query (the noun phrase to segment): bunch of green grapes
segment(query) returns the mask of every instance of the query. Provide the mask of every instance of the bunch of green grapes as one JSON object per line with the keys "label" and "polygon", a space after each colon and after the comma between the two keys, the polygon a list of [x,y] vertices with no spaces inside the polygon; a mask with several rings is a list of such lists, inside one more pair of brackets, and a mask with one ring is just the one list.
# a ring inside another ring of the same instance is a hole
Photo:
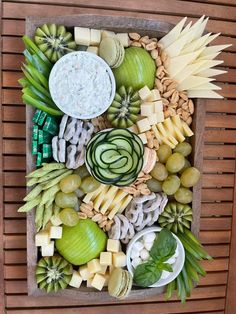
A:
{"label": "bunch of green grapes", "polygon": [[157,154],[159,160],[151,172],[152,179],[147,182],[149,189],[154,192],[160,192],[162,191],[168,195],[172,195],[178,203],[186,204],[192,202],[192,192],[190,188],[197,184],[200,177],[200,171],[194,167],[191,167],[188,157],[191,153],[192,149],[191,145],[187,142],[183,142],[179,143],[173,151],[169,146],[164,144],[159,147]]}

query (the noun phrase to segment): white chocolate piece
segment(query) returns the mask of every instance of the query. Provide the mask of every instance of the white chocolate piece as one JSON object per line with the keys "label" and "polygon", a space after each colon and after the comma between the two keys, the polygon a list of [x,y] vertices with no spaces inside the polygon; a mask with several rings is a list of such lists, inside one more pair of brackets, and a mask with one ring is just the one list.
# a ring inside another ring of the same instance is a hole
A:
{"label": "white chocolate piece", "polygon": [[146,261],[149,257],[149,253],[145,248],[141,250],[140,253],[140,258],[144,261]]}
{"label": "white chocolate piece", "polygon": [[47,246],[50,242],[49,232],[46,230],[42,230],[38,232],[35,236],[35,245],[38,246]]}
{"label": "white chocolate piece", "polygon": [[89,46],[90,44],[91,37],[90,30],[89,28],[78,27],[74,27],[74,38],[77,45],[82,45]]}
{"label": "white chocolate piece", "polygon": [[151,233],[147,233],[143,235],[143,239],[144,243],[151,242],[153,242],[154,241],[156,237],[156,233],[154,232],[149,232]]}
{"label": "white chocolate piece", "polygon": [[41,247],[41,252],[42,256],[53,256],[54,254],[54,241],[51,241],[49,244]]}
{"label": "white chocolate piece", "polygon": [[76,288],[80,288],[81,284],[83,280],[82,278],[77,271],[74,270],[70,281],[69,284],[71,286]]}
{"label": "white chocolate piece", "polygon": [[148,100],[152,98],[152,94],[150,90],[147,86],[145,86],[138,91],[140,98],[144,101]]}
{"label": "white chocolate piece", "polygon": [[110,252],[101,252],[100,255],[100,264],[103,265],[107,266],[112,265],[112,253]]}
{"label": "white chocolate piece", "polygon": [[119,240],[109,239],[107,241],[107,250],[108,252],[112,252],[116,253],[120,251],[120,242]]}
{"label": "white chocolate piece", "polygon": [[144,246],[147,251],[150,251],[153,245],[153,242],[144,242]]}
{"label": "white chocolate piece", "polygon": [[136,123],[140,133],[146,132],[147,131],[151,129],[151,127],[147,118],[145,118],[143,119],[136,122]]}
{"label": "white chocolate piece", "polygon": [[131,263],[134,268],[135,268],[142,263],[142,259],[138,257],[139,258],[133,259]]}
{"label": "white chocolate piece", "polygon": [[104,286],[106,280],[105,276],[104,276],[100,274],[95,274],[95,275],[91,282],[91,286],[100,291],[101,291]]}
{"label": "white chocolate piece", "polygon": [[130,255],[131,259],[135,259],[139,257],[140,255],[140,251],[133,248]]}
{"label": "white chocolate piece", "polygon": [[93,259],[87,263],[88,269],[88,271],[92,274],[102,271],[101,265],[99,261],[99,259]]}
{"label": "white chocolate piece", "polygon": [[133,245],[133,249],[140,251],[144,248],[144,244],[142,242],[138,241],[136,241]]}
{"label": "white chocolate piece", "polygon": [[62,234],[63,228],[59,226],[51,226],[50,229],[49,234],[50,238],[55,239],[60,239],[62,238]]}
{"label": "white chocolate piece", "polygon": [[113,265],[116,267],[125,267],[126,265],[126,254],[123,252],[116,252],[118,253],[113,253]]}

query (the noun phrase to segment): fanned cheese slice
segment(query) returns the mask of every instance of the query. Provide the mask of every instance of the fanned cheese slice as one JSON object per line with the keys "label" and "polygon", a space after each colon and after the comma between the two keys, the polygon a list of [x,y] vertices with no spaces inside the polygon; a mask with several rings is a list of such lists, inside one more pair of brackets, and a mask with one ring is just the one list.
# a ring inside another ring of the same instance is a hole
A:
{"label": "fanned cheese slice", "polygon": [[[208,62],[208,60],[202,60],[202,61],[195,63],[187,65],[182,71],[177,74],[178,75],[173,76],[173,79],[179,83],[186,79],[188,77],[192,75],[197,72],[199,68]],[[203,74],[202,76],[204,76]]]}
{"label": "fanned cheese slice", "polygon": [[[198,72],[202,71],[206,69],[211,68],[223,63],[223,61],[221,60],[204,60],[207,61],[205,64],[201,65],[197,71]],[[196,64],[198,61],[197,59]]]}
{"label": "fanned cheese slice", "polygon": [[208,78],[197,76],[190,76],[178,85],[178,89],[181,90],[189,90],[197,86],[202,85],[206,83],[208,83],[215,79]]}
{"label": "fanned cheese slice", "polygon": [[184,47],[184,49],[182,49],[181,54],[184,54],[195,51],[203,46],[210,35],[212,33],[209,33],[193,41]]}
{"label": "fanned cheese slice", "polygon": [[207,83],[200,85],[192,88],[192,90],[221,90],[222,88],[214,84],[210,83]]}
{"label": "fanned cheese slice", "polygon": [[190,21],[187,25],[182,31],[179,37],[179,38],[186,34],[189,30],[192,25],[192,21]]}
{"label": "fanned cheese slice", "polygon": [[189,40],[192,34],[191,32],[192,31],[188,32],[184,35],[180,37],[174,42],[165,49],[165,51],[171,58],[180,55],[180,53],[182,49],[186,44]]}
{"label": "fanned cheese slice", "polygon": [[179,36],[187,19],[187,17],[186,17],[182,19],[169,33],[159,40],[159,43],[161,43],[165,49],[167,47],[175,41]]}
{"label": "fanned cheese slice", "polygon": [[217,33],[215,34],[214,34],[210,36],[209,37],[205,43],[205,45],[207,45],[219,36],[221,33]]}
{"label": "fanned cheese slice", "polygon": [[226,44],[228,45],[218,45],[206,47],[200,55],[200,57],[210,54],[221,52],[223,50],[233,45],[229,44]]}
{"label": "fanned cheese slice", "polygon": [[193,52],[183,55],[178,56],[170,59],[170,63],[167,69],[171,76],[172,77],[174,76],[182,70],[189,64],[195,60],[203,50],[205,48],[202,48],[198,50],[194,52]]}
{"label": "fanned cheese slice", "polygon": [[211,77],[219,75],[226,73],[227,73],[227,71],[216,69],[210,69],[212,68],[208,69],[202,71],[198,73],[198,75],[206,77]]}
{"label": "fanned cheese slice", "polygon": [[[194,40],[201,37],[205,29],[207,23],[209,19],[208,16],[204,21],[203,19],[199,26],[198,27],[197,22],[194,24],[192,28],[196,31],[195,32],[193,36],[193,40]],[[201,21],[201,18],[200,19]]]}
{"label": "fanned cheese slice", "polygon": [[224,97],[215,92],[211,90],[188,90],[188,97],[191,98],[206,98],[217,99],[221,99]]}
{"label": "fanned cheese slice", "polygon": [[197,59],[200,60],[212,60],[216,58],[221,52],[222,51],[216,53],[205,55],[206,56],[201,56]]}

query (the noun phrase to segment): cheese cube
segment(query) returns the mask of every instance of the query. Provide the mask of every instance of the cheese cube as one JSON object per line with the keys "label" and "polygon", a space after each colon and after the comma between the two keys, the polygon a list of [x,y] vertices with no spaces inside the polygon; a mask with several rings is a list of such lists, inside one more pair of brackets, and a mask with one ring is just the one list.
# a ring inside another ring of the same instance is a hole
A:
{"label": "cheese cube", "polygon": [[35,245],[38,246],[45,246],[49,244],[50,242],[49,232],[46,230],[42,230],[36,234],[35,237]]}
{"label": "cheese cube", "polygon": [[159,101],[156,101],[152,104],[154,104],[154,109],[155,113],[158,113],[163,111],[163,105],[162,100],[157,100]]}
{"label": "cheese cube", "polygon": [[105,275],[106,271],[107,271],[107,267],[109,266],[105,265],[101,265],[101,269],[103,269],[99,272],[97,273],[104,275]]}
{"label": "cheese cube", "polygon": [[104,276],[100,274],[95,274],[95,275],[91,283],[91,286],[100,291],[101,291],[104,286],[106,280],[105,276]]}
{"label": "cheese cube", "polygon": [[128,47],[129,45],[129,38],[128,33],[117,33],[116,36],[116,38],[120,41],[123,46],[124,47]]}
{"label": "cheese cube", "polygon": [[93,29],[91,29],[91,37],[90,44],[93,46],[98,46],[100,44],[101,40],[101,30]]}
{"label": "cheese cube", "polygon": [[164,113],[165,112],[161,111],[157,113],[156,112],[157,122],[158,123],[165,121],[164,120]]}
{"label": "cheese cube", "polygon": [[151,92],[153,101],[156,101],[161,99],[161,97],[158,89],[155,89],[151,90]]}
{"label": "cheese cube", "polygon": [[140,133],[139,132],[137,127],[135,124],[130,127],[128,129],[132,132],[136,134]]}
{"label": "cheese cube", "polygon": [[59,216],[60,215],[53,215],[50,220],[53,226],[58,226],[62,224],[62,222]]}
{"label": "cheese cube", "polygon": [[110,252],[101,252],[100,255],[100,264],[103,265],[112,265],[112,253]]}
{"label": "cheese cube", "polygon": [[89,280],[87,279],[94,277],[92,276],[94,275],[89,272],[87,264],[85,265],[83,265],[79,267],[79,273],[82,278],[84,281]]}
{"label": "cheese cube", "polygon": [[123,252],[116,252],[118,253],[113,253],[113,265],[116,267],[122,267],[126,266],[126,254]]}
{"label": "cheese cube", "polygon": [[53,256],[54,254],[54,241],[52,241],[47,245],[45,245],[41,247],[41,252],[42,256]]}
{"label": "cheese cube", "polygon": [[107,251],[110,252],[119,252],[120,248],[120,242],[119,240],[109,239],[107,241]]}
{"label": "cheese cube", "polygon": [[[154,125],[158,123],[157,116],[156,114],[153,114],[147,117],[150,125],[152,125],[150,126]],[[145,142],[144,144],[146,144]]]}
{"label": "cheese cube", "polygon": [[108,284],[110,276],[109,272],[107,272],[104,276],[105,278],[104,287],[108,286]]}
{"label": "cheese cube", "polygon": [[62,237],[62,231],[63,231],[62,227],[58,226],[51,226],[50,228],[50,232],[49,234],[50,238],[57,239],[63,238]]}
{"label": "cheese cube", "polygon": [[116,36],[114,32],[112,31],[103,30],[102,29],[101,34],[102,39],[108,37],[115,37]]}
{"label": "cheese cube", "polygon": [[88,271],[92,274],[102,271],[101,265],[99,261],[99,259],[94,259],[92,260],[87,263],[88,269]]}
{"label": "cheese cube", "polygon": [[98,47],[93,46],[89,46],[87,49],[87,52],[93,53],[97,55],[98,55]]}
{"label": "cheese cube", "polygon": [[91,37],[90,30],[89,28],[78,27],[74,27],[74,38],[77,45],[82,45],[89,46],[90,44]]}
{"label": "cheese cube", "polygon": [[144,116],[145,117],[153,114],[154,112],[154,106],[152,102],[144,102],[143,105],[142,103],[140,107],[141,111],[141,116]]}
{"label": "cheese cube", "polygon": [[151,127],[147,118],[145,118],[143,119],[136,122],[136,123],[138,127],[140,133],[146,132],[147,131],[151,129]]}
{"label": "cheese cube", "polygon": [[147,138],[145,133],[142,133],[138,134],[138,135],[142,141],[144,143],[142,144],[147,144]]}
{"label": "cheese cube", "polygon": [[110,267],[109,265],[109,273],[110,275],[115,268],[112,264]]}
{"label": "cheese cube", "polygon": [[76,288],[80,288],[81,284],[83,279],[82,278],[77,271],[74,270],[70,281],[69,284],[71,286]]}
{"label": "cheese cube", "polygon": [[152,94],[150,90],[147,86],[145,86],[138,91],[138,92],[141,99],[145,101],[151,99],[152,95]]}
{"label": "cheese cube", "polygon": [[92,277],[87,279],[86,287],[87,286],[89,288],[93,287],[92,286],[91,284],[94,277],[95,276]]}

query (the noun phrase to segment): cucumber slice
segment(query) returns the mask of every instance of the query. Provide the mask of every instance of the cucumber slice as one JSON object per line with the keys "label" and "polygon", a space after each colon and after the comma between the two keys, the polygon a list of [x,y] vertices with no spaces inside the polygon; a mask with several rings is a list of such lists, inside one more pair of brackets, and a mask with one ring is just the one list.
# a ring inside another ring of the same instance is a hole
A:
{"label": "cucumber slice", "polygon": [[117,138],[115,139],[111,139],[110,142],[111,143],[116,145],[117,147],[117,149],[123,149],[127,151],[131,154],[132,154],[133,150],[133,146],[130,141],[127,140],[123,138],[124,139],[120,138],[121,139]]}
{"label": "cucumber slice", "polygon": [[113,129],[108,133],[107,134],[107,139],[110,139],[115,136],[127,137],[128,138],[133,138],[132,134],[129,130],[125,129],[121,129],[115,128],[117,129]]}
{"label": "cucumber slice", "polygon": [[140,157],[139,157],[135,151],[133,151],[132,157],[133,161],[133,165],[132,167],[126,174],[136,173],[136,170],[138,166],[139,160]]}
{"label": "cucumber slice", "polygon": [[113,169],[118,169],[122,168],[121,171],[122,169],[122,174],[123,172],[123,167],[127,164],[128,160],[129,159],[125,156],[123,157],[122,157],[118,160],[115,162],[111,163],[109,168],[113,173]]}
{"label": "cucumber slice", "polygon": [[126,163],[122,168],[112,169],[112,172],[116,174],[123,174],[123,175],[128,172],[130,171],[130,170],[133,166],[133,160],[131,154],[130,156],[128,152],[125,152],[128,154],[124,155],[127,159],[127,162]]}
{"label": "cucumber slice", "polygon": [[107,181],[112,180],[112,182],[116,182],[120,180],[122,176],[112,172],[108,169],[97,168],[97,171],[100,175],[102,179],[102,180]]}
{"label": "cucumber slice", "polygon": [[134,182],[137,178],[137,176],[130,177],[130,175],[128,179],[128,176],[126,180],[126,175],[125,177],[124,175],[123,180],[118,181],[116,184],[116,186],[121,187],[128,186]]}
{"label": "cucumber slice", "polygon": [[139,136],[138,137],[135,133],[134,136],[135,141],[133,142],[137,142],[137,145],[138,143],[141,150],[141,153],[138,155],[143,156],[144,152],[144,146],[142,141]]}
{"label": "cucumber slice", "polygon": [[138,154],[138,156],[142,157],[144,152],[143,153],[143,149],[140,145],[135,139],[133,142],[134,151]]}
{"label": "cucumber slice", "polygon": [[108,143],[100,143],[95,147],[94,148],[94,155],[93,153],[94,159],[98,167],[105,169],[109,167],[109,163],[105,163],[101,160],[101,156],[104,151],[111,150],[115,150],[116,152],[116,145]]}
{"label": "cucumber slice", "polygon": [[113,163],[120,159],[121,157],[119,153],[120,152],[116,152],[118,151],[111,149],[109,149],[101,153],[101,157],[100,157],[102,161],[103,162],[109,164]]}

